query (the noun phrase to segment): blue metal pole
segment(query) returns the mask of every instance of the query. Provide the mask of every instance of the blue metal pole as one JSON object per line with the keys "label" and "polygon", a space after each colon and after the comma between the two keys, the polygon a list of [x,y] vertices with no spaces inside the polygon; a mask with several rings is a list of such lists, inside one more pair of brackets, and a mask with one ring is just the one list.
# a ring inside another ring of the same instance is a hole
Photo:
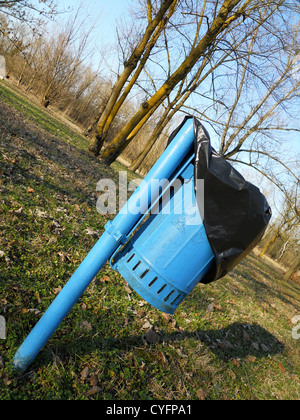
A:
{"label": "blue metal pole", "polygon": [[142,207],[139,214],[134,214],[130,213],[130,209],[135,207],[137,202],[144,202],[146,208],[150,203],[151,193],[153,193],[149,187],[153,179],[158,180],[169,179],[186,156],[193,144],[194,138],[193,120],[188,120],[173,141],[150,171],[141,185],[131,197],[121,211],[116,217],[113,222],[109,222],[105,228],[106,230],[94,247],[79,267],[66,285],[25,340],[16,353],[13,362],[14,368],[21,373],[26,370],[63,320],[81,296],[98,273],[122,243],[126,242],[127,236],[136,224],[143,213]]}
{"label": "blue metal pole", "polygon": [[39,352],[81,296],[111,255],[112,250],[116,249],[116,241],[112,236],[105,232],[98,242],[85,259],[60,293],[28,336],[15,355],[13,363],[16,370],[23,372],[33,361]]}

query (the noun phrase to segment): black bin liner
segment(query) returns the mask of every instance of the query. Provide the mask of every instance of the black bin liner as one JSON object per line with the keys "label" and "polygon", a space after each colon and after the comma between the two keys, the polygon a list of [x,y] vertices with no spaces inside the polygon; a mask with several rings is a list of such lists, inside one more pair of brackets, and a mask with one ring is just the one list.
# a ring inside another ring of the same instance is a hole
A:
{"label": "black bin liner", "polygon": [[261,240],[272,217],[272,211],[265,197],[256,186],[249,182],[222,157],[212,148],[209,134],[204,127],[196,118],[187,116],[182,123],[170,136],[169,144],[188,119],[193,118],[194,122],[195,138],[194,148],[195,152],[195,179],[204,179],[204,224],[209,241],[215,256],[215,266],[200,283],[208,284],[224,277],[248,255]]}

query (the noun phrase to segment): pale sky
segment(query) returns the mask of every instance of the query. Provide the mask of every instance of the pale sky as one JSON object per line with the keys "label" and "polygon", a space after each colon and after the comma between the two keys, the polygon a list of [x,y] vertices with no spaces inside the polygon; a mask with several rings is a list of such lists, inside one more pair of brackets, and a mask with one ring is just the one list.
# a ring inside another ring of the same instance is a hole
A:
{"label": "pale sky", "polygon": [[83,6],[83,13],[90,15],[91,19],[97,19],[99,22],[98,27],[99,35],[105,37],[110,38],[114,36],[115,30],[115,21],[120,18],[127,14],[127,7],[134,1],[130,0],[60,0],[59,5],[59,10],[64,10],[73,9],[75,12],[82,2]]}

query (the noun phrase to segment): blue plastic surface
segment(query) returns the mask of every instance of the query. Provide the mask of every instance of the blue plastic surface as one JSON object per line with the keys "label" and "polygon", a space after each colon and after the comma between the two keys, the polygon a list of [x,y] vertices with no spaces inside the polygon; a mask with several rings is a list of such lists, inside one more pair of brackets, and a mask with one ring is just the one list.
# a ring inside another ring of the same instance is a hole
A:
{"label": "blue plastic surface", "polygon": [[174,194],[165,194],[171,199],[164,199],[158,214],[152,214],[121,252],[114,257],[113,268],[117,270],[134,290],[145,300],[156,308],[166,313],[173,314],[183,300],[188,295],[207,273],[214,261],[214,256],[207,237],[198,208],[194,191],[193,165],[190,165],[183,173],[185,179],[191,177],[189,182],[186,180],[182,187],[178,187]]}

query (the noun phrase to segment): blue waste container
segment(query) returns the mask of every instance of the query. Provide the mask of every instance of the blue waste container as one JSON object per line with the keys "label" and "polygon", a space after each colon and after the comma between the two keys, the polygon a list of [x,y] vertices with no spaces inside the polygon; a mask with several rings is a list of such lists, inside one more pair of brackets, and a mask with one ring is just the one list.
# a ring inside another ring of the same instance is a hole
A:
{"label": "blue waste container", "polygon": [[[143,185],[138,188],[112,222],[107,223],[104,233],[17,351],[13,363],[16,370],[21,373],[25,371],[62,321],[107,261],[110,260],[111,264],[141,297],[161,311],[173,314],[185,298],[199,282],[208,283],[221,278],[241,261],[259,241],[266,229],[271,217],[271,210],[265,198],[255,186],[248,182],[221,157],[212,149],[208,133],[199,121],[186,117],[178,129],[171,135],[168,147],[146,176]],[[202,201],[199,195],[198,178],[196,188],[194,174],[205,182],[205,193]],[[148,188],[155,181],[162,182],[162,189],[154,186],[154,202]],[[206,209],[204,229],[201,207]]]}
{"label": "blue waste container", "polygon": [[[210,269],[214,256],[209,244],[198,208],[194,191],[194,148],[195,134],[193,120],[185,122],[174,137],[171,143],[144,179],[144,184],[137,189],[114,220],[106,224],[104,233],[33,329],[15,354],[13,364],[15,369],[21,373],[25,371],[77,301],[107,261],[110,260],[112,265],[142,297],[155,307],[165,312],[172,314],[183,300]],[[170,181],[172,186],[160,189],[154,186],[155,198],[153,202],[148,188],[153,182]],[[173,188],[178,179],[185,180],[178,187]],[[137,212],[130,212],[139,205],[141,209]]]}
{"label": "blue waste container", "polygon": [[196,200],[194,184],[194,166],[191,162],[180,174],[180,178],[176,179],[175,186],[171,186],[165,191],[147,219],[136,232],[126,246],[114,256],[111,262],[113,269],[117,270],[133,289],[145,300],[156,308],[166,313],[173,314],[184,299],[204,277],[211,268],[215,258],[209,243]]}

